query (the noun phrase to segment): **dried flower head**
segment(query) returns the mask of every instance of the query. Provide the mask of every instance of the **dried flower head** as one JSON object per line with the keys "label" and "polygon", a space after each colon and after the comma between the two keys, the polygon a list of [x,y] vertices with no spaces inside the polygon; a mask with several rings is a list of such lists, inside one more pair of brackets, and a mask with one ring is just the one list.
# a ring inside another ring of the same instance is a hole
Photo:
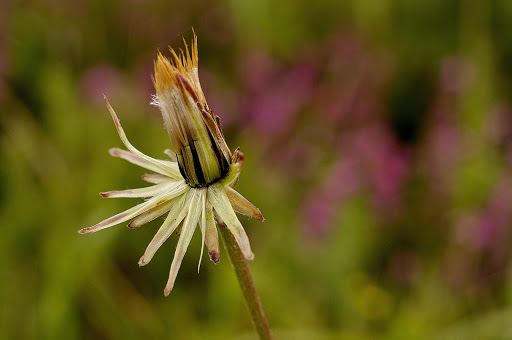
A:
{"label": "dried flower head", "polygon": [[[174,231],[178,230],[179,239],[171,267],[168,281],[164,291],[167,296],[172,289],[180,266],[197,225],[199,224],[202,235],[202,245],[206,245],[211,260],[217,264],[219,260],[219,243],[215,220],[228,228],[235,238],[246,259],[250,260],[254,257],[246,234],[234,211],[253,218],[263,220],[260,211],[234,189],[241,171],[244,157],[238,148],[232,155],[225,141],[221,128],[219,119],[208,107],[199,81],[198,69],[197,38],[194,36],[190,52],[185,42],[185,50],[178,54],[171,48],[172,62],[159,53],[155,65],[154,83],[156,91],[152,104],[160,107],[173,150],[164,150],[170,160],[155,159],[144,154],[131,145],[126,136],[117,116],[105,97],[105,102],[121,139],[128,151],[115,148],[109,151],[112,156],[121,158],[156,173],[143,175],[141,179],[155,185],[142,188],[100,193],[104,197],[134,197],[145,198],[144,202],[88,228],[80,229],[79,234],[92,233],[131,220],[127,227],[137,228],[167,213],[166,218],[139,261],[140,267],[149,263],[158,249]],[[202,247],[199,266],[203,251]]]}

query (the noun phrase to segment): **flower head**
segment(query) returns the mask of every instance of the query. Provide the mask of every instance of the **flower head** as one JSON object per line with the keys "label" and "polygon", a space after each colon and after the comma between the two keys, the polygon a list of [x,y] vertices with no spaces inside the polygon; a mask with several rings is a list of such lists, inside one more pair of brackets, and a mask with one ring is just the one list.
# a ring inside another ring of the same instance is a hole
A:
{"label": "flower head", "polygon": [[[154,185],[148,187],[118,191],[101,192],[102,197],[132,197],[145,198],[144,202],[88,228],[81,229],[79,233],[83,234],[95,232],[130,220],[128,227],[137,228],[167,213],[166,218],[139,261],[140,267],[150,262],[156,252],[172,233],[179,229],[179,239],[171,266],[169,277],[164,293],[168,295],[172,289],[180,266],[197,225],[199,225],[202,235],[202,245],[206,245],[211,260],[217,264],[219,260],[219,243],[215,220],[226,226],[233,235],[246,259],[250,260],[254,257],[246,234],[235,212],[260,220],[264,220],[259,210],[234,189],[243,165],[243,155],[237,148],[232,155],[224,139],[218,118],[208,107],[199,82],[197,64],[197,41],[195,37],[190,52],[187,45],[179,56],[172,48],[173,63],[159,53],[155,65],[154,81],[156,93],[152,104],[157,105],[161,110],[173,149],[163,151],[169,156],[168,160],[155,159],[144,154],[138,150],[129,142],[116,114],[105,97],[105,102],[121,139],[128,151],[116,148],[109,150],[112,156],[119,157],[153,172],[142,176],[143,180]],[[202,247],[199,265],[203,252]]]}
{"label": "flower head", "polygon": [[173,149],[176,153],[179,166],[184,178],[191,187],[204,187],[224,176],[228,172],[232,156],[222,134],[219,121],[207,104],[199,82],[198,69],[197,41],[195,37],[190,52],[187,46],[179,55],[172,49],[173,62],[169,62],[160,52],[155,63],[155,70],[154,81],[156,92],[153,103],[160,107]]}

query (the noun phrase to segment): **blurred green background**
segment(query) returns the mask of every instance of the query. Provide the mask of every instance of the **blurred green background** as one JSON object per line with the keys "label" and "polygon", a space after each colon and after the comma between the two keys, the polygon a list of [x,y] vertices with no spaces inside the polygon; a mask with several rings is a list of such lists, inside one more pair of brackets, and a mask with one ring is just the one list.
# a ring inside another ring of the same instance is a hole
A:
{"label": "blurred green background", "polygon": [[250,266],[273,331],[278,339],[512,339],[512,230],[512,2],[508,0],[484,1],[329,0],[189,1],[1,1],[0,5],[0,339],[256,339],[236,279],[222,248],[218,266],[205,259],[199,275],[196,270],[201,241],[197,231],[170,296],[164,299],[163,290],[178,237],[170,238],[146,268],[136,265],[162,219],[134,231],[121,226],[83,237],[75,232],[138,203],[134,199],[101,200],[98,191],[141,187],[143,170],[108,155],[108,148],[122,146],[101,97],[104,92],[116,110],[133,145],[155,158],[170,146],[158,110],[149,106],[153,89],[150,76],[156,51],[182,47],[182,37],[190,41],[193,26],[199,38],[200,76],[210,107],[221,117],[229,146],[240,146],[247,160],[237,189],[260,208],[267,220],[263,223],[240,217],[249,235],[256,257]]}

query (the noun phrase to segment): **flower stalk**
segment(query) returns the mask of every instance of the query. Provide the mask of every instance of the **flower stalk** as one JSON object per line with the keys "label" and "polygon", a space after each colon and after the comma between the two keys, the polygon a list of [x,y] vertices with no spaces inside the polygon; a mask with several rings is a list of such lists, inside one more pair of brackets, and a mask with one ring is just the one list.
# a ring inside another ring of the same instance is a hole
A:
{"label": "flower stalk", "polygon": [[223,222],[218,222],[220,226],[219,230],[230,261],[235,272],[241,288],[245,300],[250,313],[253,324],[261,340],[269,340],[274,339],[260,299],[255,287],[247,262],[235,239],[226,227]]}

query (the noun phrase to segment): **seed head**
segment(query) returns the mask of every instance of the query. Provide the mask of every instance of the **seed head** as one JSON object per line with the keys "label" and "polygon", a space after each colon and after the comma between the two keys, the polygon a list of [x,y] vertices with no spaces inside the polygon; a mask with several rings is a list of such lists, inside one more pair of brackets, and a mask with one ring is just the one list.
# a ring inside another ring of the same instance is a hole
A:
{"label": "seed head", "polygon": [[170,48],[172,56],[171,61],[159,53],[155,64],[154,82],[156,93],[153,103],[160,108],[170,139],[172,147],[176,154],[180,170],[187,183],[192,187],[204,187],[224,176],[228,171],[232,156],[222,134],[218,118],[208,107],[199,81],[198,66],[197,39],[194,38],[190,50],[185,42],[185,51],[181,50],[179,54]]}

